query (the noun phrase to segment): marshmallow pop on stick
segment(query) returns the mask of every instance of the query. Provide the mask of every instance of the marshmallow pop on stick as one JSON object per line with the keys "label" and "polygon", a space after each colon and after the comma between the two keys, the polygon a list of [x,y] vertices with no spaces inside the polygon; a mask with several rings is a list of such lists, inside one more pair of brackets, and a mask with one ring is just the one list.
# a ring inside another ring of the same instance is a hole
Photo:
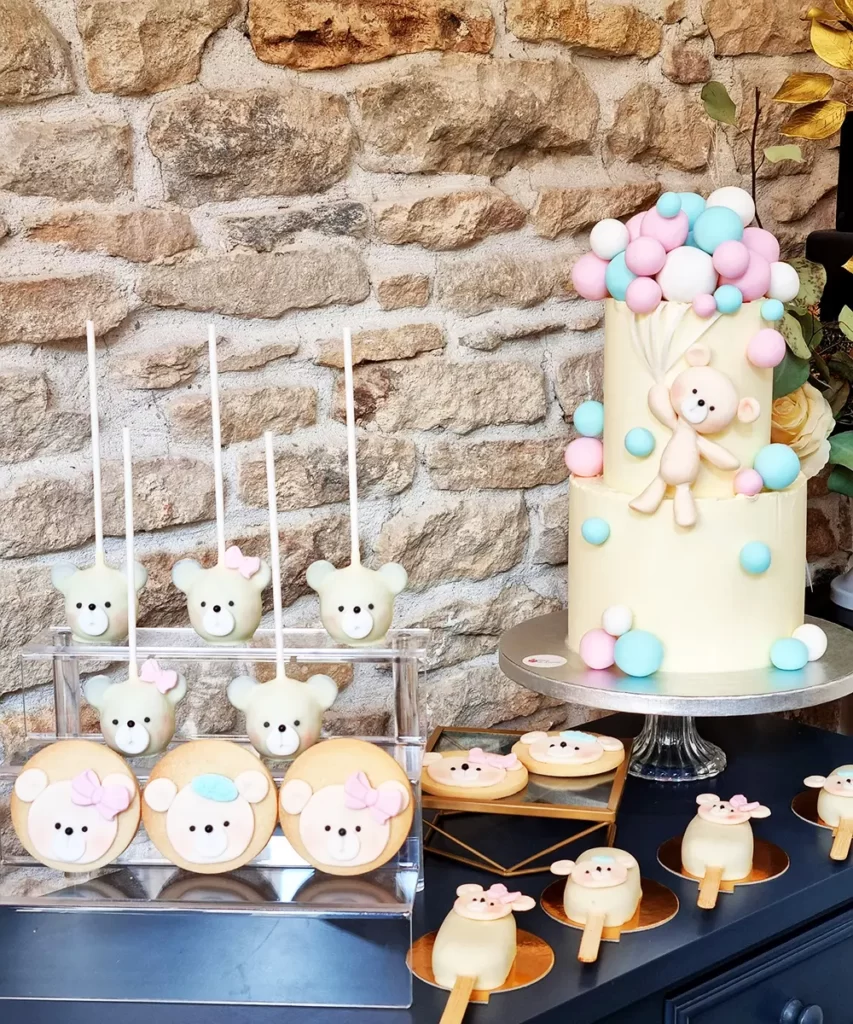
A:
{"label": "marshmallow pop on stick", "polygon": [[[101,730],[105,741],[114,751],[127,756],[157,754],[167,747],[175,732],[175,706],[186,695],[186,680],[175,671],[162,669],[154,659],[147,660],[139,671],[137,663],[136,613],[132,581],[128,580],[128,678],[115,682],[105,675],[90,677],[84,687],[85,699],[99,711]],[[132,466],[129,429],[123,428],[123,454],[126,550],[128,565],[133,563],[134,534],[133,520]]]}
{"label": "marshmallow pop on stick", "polygon": [[361,564],[358,521],[356,445],[351,333],[349,328],[344,328],[344,360],[351,538],[351,564],[339,570],[329,561],[319,560],[310,565],[307,572],[307,584],[319,594],[321,623],[333,639],[340,643],[355,647],[375,644],[384,638],[392,622],[395,597],[406,587],[408,577],[405,568],[397,563],[387,563],[378,570],[368,569]]}
{"label": "marshmallow pop on stick", "polygon": [[331,706],[337,695],[337,683],[328,675],[314,674],[305,683],[290,679],[285,675],[282,613],[281,578],[275,469],[271,432],[265,432],[265,446],[271,558],[273,578],[273,593],[276,675],[270,682],[260,684],[251,676],[238,676],[228,686],[228,698],[232,705],[245,713],[248,736],[256,750],[263,756],[275,758],[290,757],[316,743],[320,736],[323,712]]}
{"label": "marshmallow pop on stick", "polygon": [[832,860],[845,860],[848,856],[853,838],[853,765],[846,764],[834,769],[829,776],[809,776],[803,781],[808,788],[820,789],[817,802],[817,809],[820,819],[834,830],[834,839],[830,854]]}
{"label": "marshmallow pop on stick", "polygon": [[172,568],[172,581],[186,596],[190,622],[199,636],[213,644],[246,643],[254,634],[262,617],[262,592],[268,586],[271,576],[270,566],[260,558],[244,556],[239,546],[225,546],[224,507],[219,392],[215,327],[209,325],[209,348],[216,515],[217,565],[206,569],[197,561],[189,558],[178,561]]}
{"label": "marshmallow pop on stick", "polygon": [[[89,320],[86,325],[93,475],[93,496],[95,527],[95,564],[82,570],[71,563],[57,563],[52,570],[52,584],[63,594],[66,618],[76,642],[110,644],[122,641],[128,635],[128,595],[132,595],[134,605],[147,580],[147,571],[137,562],[128,562],[123,572],[106,564],[104,556],[102,497],[95,336],[93,323]],[[132,585],[128,585],[126,573],[132,573]]]}

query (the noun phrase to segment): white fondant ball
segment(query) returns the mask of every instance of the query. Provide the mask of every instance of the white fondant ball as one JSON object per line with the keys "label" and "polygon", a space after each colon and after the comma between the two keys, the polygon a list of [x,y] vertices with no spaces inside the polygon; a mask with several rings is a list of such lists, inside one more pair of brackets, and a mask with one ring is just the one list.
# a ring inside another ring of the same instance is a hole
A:
{"label": "white fondant ball", "polygon": [[666,264],[656,277],[666,300],[690,303],[699,295],[713,294],[717,286],[717,274],[714,268],[711,255],[700,249],[689,246],[685,246],[674,249],[668,254]]}
{"label": "white fondant ball", "polygon": [[593,252],[602,259],[609,260],[626,249],[629,242],[629,232],[627,226],[617,219],[605,219],[595,224],[590,233],[590,245]]}
{"label": "white fondant ball", "polygon": [[800,284],[799,277],[794,267],[784,262],[775,262],[770,265],[771,278],[768,294],[771,299],[776,299],[782,302],[788,302],[794,299],[799,292]]}
{"label": "white fondant ball", "polygon": [[750,194],[743,189],[735,186],[726,186],[716,190],[709,195],[706,202],[706,207],[726,207],[737,213],[745,227],[753,222],[755,215],[755,204]]}
{"label": "white fondant ball", "polygon": [[606,633],[616,637],[628,632],[632,628],[633,622],[633,613],[629,607],[622,605],[615,605],[607,608],[602,615],[602,627]]}
{"label": "white fondant ball", "polygon": [[815,661],[821,658],[826,651],[828,642],[826,634],[818,625],[806,623],[794,630],[792,637],[801,641],[807,647],[809,661]]}

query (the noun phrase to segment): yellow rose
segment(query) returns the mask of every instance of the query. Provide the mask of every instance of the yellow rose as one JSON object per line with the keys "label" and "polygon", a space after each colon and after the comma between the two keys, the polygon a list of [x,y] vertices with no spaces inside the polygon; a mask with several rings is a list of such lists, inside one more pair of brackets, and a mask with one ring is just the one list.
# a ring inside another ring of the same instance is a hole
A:
{"label": "yellow rose", "polygon": [[834,420],[831,409],[822,392],[808,382],[795,391],[773,402],[771,421],[771,442],[789,445],[799,457],[803,474],[808,478],[817,474],[828,462],[830,451],[828,437],[834,427]]}

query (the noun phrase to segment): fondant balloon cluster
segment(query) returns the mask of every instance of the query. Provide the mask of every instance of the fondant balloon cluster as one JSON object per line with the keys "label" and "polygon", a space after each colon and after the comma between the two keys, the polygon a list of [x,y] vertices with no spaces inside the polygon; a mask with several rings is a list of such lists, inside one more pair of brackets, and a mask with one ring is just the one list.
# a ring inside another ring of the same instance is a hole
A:
{"label": "fondant balloon cluster", "polygon": [[779,443],[772,443],[760,448],[755,457],[752,468],[742,468],[736,474],[733,480],[734,494],[753,497],[765,489],[773,491],[785,490],[796,480],[800,472],[800,462],[796,453],[789,446]]}
{"label": "fondant balloon cluster", "polygon": [[607,669],[615,665],[626,674],[637,677],[644,677],[652,674],[660,668],[663,658],[663,646],[658,638],[649,632],[633,628],[633,613],[627,606],[615,605],[607,608],[602,614],[601,627],[587,631],[581,639],[579,646],[579,654],[586,667],[597,670]]}
{"label": "fondant balloon cluster", "polygon": [[[653,209],[635,215],[625,223],[609,218],[596,223],[590,234],[591,251],[579,259],[572,270],[573,286],[584,299],[599,300],[609,297],[625,302],[634,314],[651,314],[663,300],[691,303],[696,314],[702,318],[737,312],[743,303],[767,298],[761,309],[764,320],[775,321],[782,319],[784,302],[792,300],[799,292],[799,279],[795,268],[780,261],[780,246],[773,233],[752,225],[756,208],[750,195],[741,188],[730,186],[714,190],[706,200],[694,192],[664,192]],[[757,366],[775,366],[785,352],[767,330],[756,336],[749,358]]]}

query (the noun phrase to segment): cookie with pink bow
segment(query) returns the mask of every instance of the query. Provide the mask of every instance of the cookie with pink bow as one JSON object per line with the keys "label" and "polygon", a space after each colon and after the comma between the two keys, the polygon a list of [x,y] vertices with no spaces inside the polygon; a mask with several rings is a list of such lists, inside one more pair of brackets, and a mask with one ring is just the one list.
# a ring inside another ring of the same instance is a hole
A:
{"label": "cookie with pink bow", "polygon": [[625,749],[621,740],[608,736],[575,729],[569,729],[556,732],[535,731],[523,734],[512,750],[532,774],[560,777],[579,777],[597,775],[607,772],[621,764],[625,756]]}
{"label": "cookie with pink bow", "polygon": [[527,786],[528,772],[515,753],[501,754],[486,751],[476,746],[468,751],[457,751],[428,752],[424,756],[421,783],[424,792],[437,796],[471,801],[500,799],[518,793]]}
{"label": "cookie with pink bow", "polygon": [[410,782],[400,765],[380,747],[362,740],[340,738],[321,742],[303,752],[293,763],[284,778],[279,795],[280,822],[285,835],[297,852],[314,867],[333,875],[358,875],[374,870],[389,861],[398,851],[408,836],[414,814],[414,802]]}
{"label": "cookie with pink bow", "polygon": [[140,798],[136,779],[120,756],[101,744],[83,740],[62,740],[41,749],[25,765],[15,781],[11,798],[11,818],[18,839],[33,857],[47,866],[63,872],[93,872],[114,861],[129,846],[137,831],[140,818]]}

